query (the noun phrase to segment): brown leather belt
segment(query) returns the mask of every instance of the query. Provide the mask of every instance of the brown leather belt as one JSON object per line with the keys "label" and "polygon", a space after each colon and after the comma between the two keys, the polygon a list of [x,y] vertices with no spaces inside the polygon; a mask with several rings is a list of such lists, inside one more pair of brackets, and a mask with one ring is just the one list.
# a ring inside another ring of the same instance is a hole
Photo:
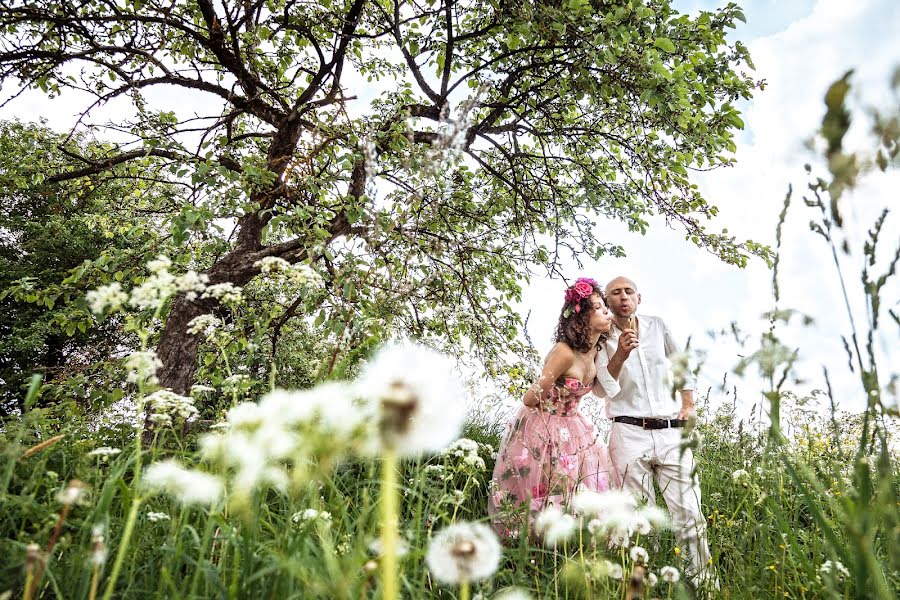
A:
{"label": "brown leather belt", "polygon": [[618,416],[613,418],[613,422],[629,424],[642,427],[644,429],[664,429],[672,427],[686,427],[689,421],[682,419],[670,419],[644,418],[625,416]]}

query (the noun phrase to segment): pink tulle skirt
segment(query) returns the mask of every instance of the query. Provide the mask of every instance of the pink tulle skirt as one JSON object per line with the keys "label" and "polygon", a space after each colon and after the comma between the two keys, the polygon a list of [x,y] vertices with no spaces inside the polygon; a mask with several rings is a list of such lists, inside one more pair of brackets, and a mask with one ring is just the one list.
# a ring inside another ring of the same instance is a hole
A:
{"label": "pink tulle skirt", "polygon": [[606,446],[593,423],[574,407],[552,414],[539,409],[522,406],[508,424],[508,430],[500,446],[491,484],[488,509],[495,532],[504,537],[518,537],[522,527],[530,527],[535,514],[550,505],[567,506],[575,492],[581,489],[604,491],[614,484],[615,478]]}

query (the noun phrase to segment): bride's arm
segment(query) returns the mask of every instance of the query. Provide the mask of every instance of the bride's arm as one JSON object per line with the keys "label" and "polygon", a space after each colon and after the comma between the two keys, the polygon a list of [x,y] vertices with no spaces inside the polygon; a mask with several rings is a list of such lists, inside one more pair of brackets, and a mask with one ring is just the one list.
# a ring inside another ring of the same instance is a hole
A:
{"label": "bride's arm", "polygon": [[551,390],[556,381],[574,365],[575,359],[574,351],[565,343],[557,343],[548,355],[540,377],[529,389],[523,397],[523,402],[526,406],[533,407],[538,406],[544,398],[549,397]]}
{"label": "bride's arm", "polygon": [[605,348],[603,348],[597,353],[596,364],[597,370],[595,379],[593,383],[592,390],[593,394],[599,398],[611,398],[615,396],[619,393],[620,389],[617,378],[612,375],[609,368],[609,357]]}

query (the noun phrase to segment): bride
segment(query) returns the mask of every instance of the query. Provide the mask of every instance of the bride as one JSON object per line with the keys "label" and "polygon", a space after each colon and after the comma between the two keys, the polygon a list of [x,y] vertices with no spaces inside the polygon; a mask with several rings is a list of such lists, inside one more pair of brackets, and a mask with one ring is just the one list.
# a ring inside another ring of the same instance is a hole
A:
{"label": "bride", "polygon": [[491,484],[488,507],[494,529],[503,537],[516,537],[521,526],[526,525],[519,516],[523,507],[527,506],[530,526],[535,514],[550,505],[566,506],[576,489],[607,490],[615,479],[606,446],[592,422],[577,409],[581,398],[591,391],[596,374],[595,359],[611,327],[611,317],[602,291],[594,279],[580,278],[565,292],[565,301],[557,327],[554,346],[546,357],[540,378],[524,395],[523,404],[511,420],[500,446]]}

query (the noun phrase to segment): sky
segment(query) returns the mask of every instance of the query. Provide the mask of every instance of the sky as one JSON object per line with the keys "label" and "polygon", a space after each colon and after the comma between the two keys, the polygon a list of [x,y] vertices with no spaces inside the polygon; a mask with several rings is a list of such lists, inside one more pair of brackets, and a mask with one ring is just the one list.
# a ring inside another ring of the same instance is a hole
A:
{"label": "sky", "polygon": [[[796,192],[785,224],[779,282],[783,293],[780,308],[794,308],[814,318],[813,326],[780,326],[776,333],[788,346],[800,349],[796,375],[803,381],[789,386],[800,393],[823,387],[822,365],[828,368],[839,406],[853,412],[866,406],[857,375],[849,371],[840,335],[850,332],[850,323],[831,253],[822,240],[809,232],[808,221],[816,215],[800,200],[807,181],[803,166],[811,162],[822,175],[825,170],[804,144],[818,126],[824,111],[822,99],[828,84],[853,67],[854,100],[859,106],[887,105],[890,74],[900,63],[900,49],[894,40],[900,28],[900,2],[887,0],[743,0],[747,23],[739,25],[731,37],[748,45],[755,67],[755,77],[766,81],[766,89],[740,105],[746,127],[737,137],[736,166],[698,175],[696,180],[708,201],[719,208],[719,216],[708,225],[714,232],[726,227],[735,237],[774,245],[776,224],[789,184]],[[769,323],[760,316],[773,308],[772,273],[761,260],[752,260],[744,270],[729,266],[684,239],[684,234],[656,219],[645,236],[629,232],[622,223],[601,220],[599,236],[625,248],[629,256],[586,262],[583,270],[571,263],[563,270],[570,281],[579,276],[591,276],[602,282],[623,274],[637,281],[642,297],[641,313],[663,316],[675,334],[706,354],[698,387],[711,404],[735,400],[720,389],[723,378],[738,388],[737,404],[744,415],[759,401],[763,382],[751,376],[736,382],[733,369],[742,354],[752,352]],[[896,203],[899,175],[873,175],[843,201],[851,247],[860,248],[867,229],[882,208]],[[528,317],[528,333],[542,354],[547,352],[562,302],[564,281],[536,277],[526,286],[519,310]],[[0,110],[0,118],[47,119],[51,128],[67,129],[81,104],[68,95],[54,101],[34,92]],[[885,384],[888,372],[900,370],[897,327],[886,321],[875,341]],[[852,314],[857,326],[867,320],[858,283],[862,260],[858,252],[843,258]],[[189,115],[196,110],[177,90],[151,92],[153,102]],[[734,321],[748,337],[748,346],[742,349],[721,336],[713,340],[706,332],[726,328]],[[724,5],[726,0],[675,0],[677,9],[691,14]],[[900,215],[893,213],[885,224],[884,241],[900,240]],[[867,147],[865,122],[859,119],[848,137],[851,146]],[[124,97],[104,108],[98,121],[130,110]],[[896,311],[900,292],[896,277],[884,294]],[[882,256],[895,249],[884,247]]]}
{"label": "sky", "polygon": [[[782,298],[778,308],[793,308],[814,318],[813,326],[801,327],[798,319],[775,332],[790,348],[799,348],[798,380],[786,387],[802,394],[824,387],[823,366],[827,367],[838,407],[851,412],[861,411],[867,403],[857,375],[849,371],[840,335],[850,333],[850,322],[831,252],[822,239],[809,232],[809,221],[817,215],[800,200],[808,182],[803,165],[810,162],[823,177],[827,173],[805,143],[817,128],[824,113],[823,95],[829,84],[853,67],[854,102],[863,107],[875,103],[887,108],[890,75],[900,62],[896,36],[900,29],[900,4],[894,0],[847,2],[840,0],[755,0],[743,2],[748,24],[739,26],[731,37],[747,44],[756,68],[755,77],[767,80],[766,88],[741,106],[746,127],[738,136],[735,167],[701,174],[695,179],[707,200],[721,210],[708,227],[715,232],[726,227],[735,237],[775,245],[775,230],[789,184],[796,191],[785,222],[779,280]],[[622,274],[635,280],[643,297],[639,312],[662,316],[682,342],[691,336],[691,346],[706,351],[698,388],[712,405],[735,400],[721,389],[723,380],[737,387],[739,413],[748,416],[767,385],[756,376],[738,380],[733,371],[741,356],[758,348],[759,336],[770,324],[760,316],[773,308],[772,273],[761,260],[752,260],[745,269],[729,266],[684,240],[684,234],[656,220],[645,236],[628,232],[622,224],[608,222],[601,235],[624,246],[628,256],[585,263],[583,270],[572,264],[566,272],[568,277],[591,276],[603,282]],[[899,176],[879,174],[867,178],[861,187],[843,199],[851,247],[859,248],[873,220],[886,205],[895,207],[884,227],[882,257],[893,253],[900,238],[900,214],[896,214]],[[525,291],[522,310],[531,311],[528,327],[531,339],[545,352],[563,301],[564,282],[541,279],[532,281]],[[889,373],[900,371],[900,332],[894,324],[884,320],[876,341],[883,385]],[[862,259],[858,252],[843,260],[852,314],[858,328],[867,320],[860,282]],[[722,337],[714,340],[706,332],[729,327],[733,321],[751,338],[744,349]],[[724,2],[685,0],[674,4],[685,13],[712,9]],[[866,149],[866,125],[860,118],[848,136],[851,145]],[[895,278],[884,294],[896,312],[900,289]]]}

